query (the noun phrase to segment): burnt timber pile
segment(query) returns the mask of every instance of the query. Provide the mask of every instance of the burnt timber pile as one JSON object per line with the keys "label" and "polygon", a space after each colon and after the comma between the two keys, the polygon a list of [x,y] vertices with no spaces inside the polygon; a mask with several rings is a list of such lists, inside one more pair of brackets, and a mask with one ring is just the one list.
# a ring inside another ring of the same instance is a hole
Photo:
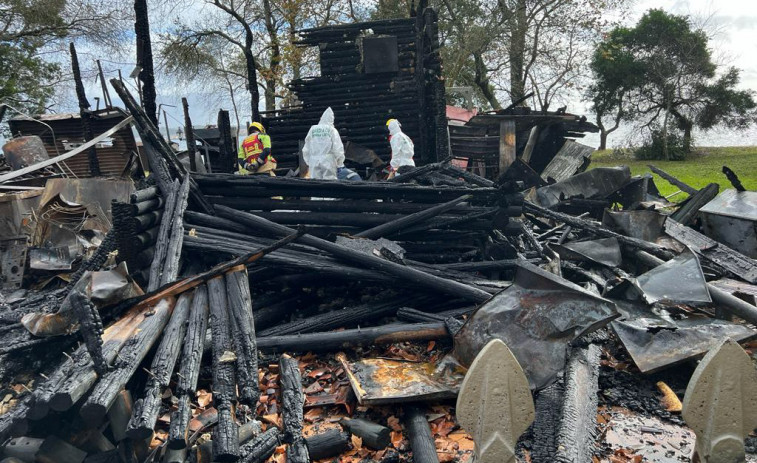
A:
{"label": "burnt timber pile", "polygon": [[[97,246],[66,270],[50,270],[63,246],[41,247],[47,259],[24,257],[11,263],[30,263],[24,286],[40,288],[1,293],[0,330],[7,342],[0,349],[0,445],[4,463],[43,461],[69,462],[344,461],[417,462],[468,461],[474,451],[473,439],[492,438],[461,427],[454,401],[479,352],[493,339],[504,341],[522,370],[525,396],[534,398],[534,423],[515,413],[511,417],[525,433],[511,436],[519,460],[537,462],[585,462],[691,461],[703,429],[688,418],[680,402],[705,393],[717,398],[702,405],[718,417],[718,403],[739,401],[745,435],[755,426],[751,387],[697,389],[697,362],[725,345],[739,350],[747,363],[714,362],[718,375],[749,385],[755,369],[736,342],[752,354],[757,336],[757,249],[716,234],[719,221],[737,219],[753,225],[755,199],[729,170],[734,187],[718,195],[718,185],[697,189],[661,172],[690,197],[676,205],[659,196],[651,175],[632,176],[628,167],[585,169],[590,152],[563,139],[591,129],[572,116],[537,115],[520,127],[513,120],[523,109],[485,117],[510,135],[497,134],[496,170],[483,177],[440,156],[390,181],[349,183],[281,177],[199,174],[184,165],[121,82],[112,81],[144,143],[150,178],[135,180],[136,189],[114,201],[94,201],[111,212],[112,224]],[[84,213],[64,193],[57,193],[54,212]],[[495,403],[474,398],[482,417],[499,413]],[[748,459],[757,451],[754,436],[743,444]],[[539,130],[558,124],[555,137],[539,138]],[[462,148],[454,157],[476,158]],[[98,217],[88,212],[82,224]],[[86,237],[78,225],[76,240]]]}
{"label": "burnt timber pile", "polygon": [[445,112],[445,94],[441,71],[437,18],[435,10],[428,9],[414,18],[355,23],[300,31],[296,45],[302,47],[318,47],[321,75],[294,80],[288,85],[300,101],[300,106],[268,114],[264,121],[275,144],[274,150],[280,168],[296,168],[298,164],[299,140],[303,140],[310,126],[316,124],[324,110],[330,106],[335,112],[335,125],[344,139],[374,151],[384,162],[388,162],[390,154],[386,140],[386,121],[390,118],[400,119],[404,131],[413,139],[415,146],[415,160],[421,164],[435,162],[448,151],[447,127]]}

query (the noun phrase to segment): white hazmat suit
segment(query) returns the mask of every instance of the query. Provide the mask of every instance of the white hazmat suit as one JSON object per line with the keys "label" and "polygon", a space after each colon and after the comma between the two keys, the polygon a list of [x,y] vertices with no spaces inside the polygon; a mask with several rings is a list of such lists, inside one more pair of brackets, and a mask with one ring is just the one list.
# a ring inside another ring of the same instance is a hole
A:
{"label": "white hazmat suit", "polygon": [[397,171],[400,167],[407,166],[416,167],[413,159],[414,153],[414,145],[411,139],[401,131],[401,125],[395,118],[389,122],[388,127],[390,134],[390,143],[392,155],[390,164],[393,171]]}
{"label": "white hazmat suit", "polygon": [[337,180],[337,168],[344,165],[345,156],[343,143],[337,130],[334,126],[334,113],[330,107],[324,111],[318,124],[310,127],[302,149],[304,161],[309,167],[310,179],[320,179]]}

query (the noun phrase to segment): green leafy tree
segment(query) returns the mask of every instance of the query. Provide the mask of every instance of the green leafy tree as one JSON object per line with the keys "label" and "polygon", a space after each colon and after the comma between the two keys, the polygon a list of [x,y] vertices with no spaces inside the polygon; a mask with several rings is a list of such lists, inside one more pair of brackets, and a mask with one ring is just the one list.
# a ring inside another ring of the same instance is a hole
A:
{"label": "green leafy tree", "polygon": [[[68,64],[66,48],[70,40],[85,39],[91,44],[112,45],[117,41],[122,28],[119,23],[125,19],[117,0],[82,0],[77,2],[62,0],[0,0],[0,101],[24,112],[40,113],[48,108],[59,84],[69,76],[62,72],[62,64]],[[60,56],[67,57],[61,61]]]}
{"label": "green leafy tree", "polygon": [[[672,130],[680,131],[685,151],[691,150],[692,128],[709,129],[719,124],[732,128],[743,128],[754,122],[756,105],[752,91],[738,89],[739,70],[731,67],[718,74],[718,66],[713,62],[707,34],[703,30],[695,28],[688,17],[675,15],[654,9],[647,12],[634,27],[619,27],[614,29],[595,51],[591,65],[596,81],[588,90],[604,138],[624,120],[639,122],[644,129],[660,132],[656,135],[662,142],[662,159],[670,159],[668,144]],[[610,117],[615,124],[609,127],[604,123]]]}

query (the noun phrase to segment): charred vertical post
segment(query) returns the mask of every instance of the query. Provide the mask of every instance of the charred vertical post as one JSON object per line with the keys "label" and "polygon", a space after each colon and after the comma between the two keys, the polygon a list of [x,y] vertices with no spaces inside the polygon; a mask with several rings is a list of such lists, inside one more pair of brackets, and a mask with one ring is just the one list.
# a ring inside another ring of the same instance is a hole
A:
{"label": "charred vertical post", "polygon": [[[81,76],[78,59],[74,43],[70,43],[70,49],[72,64],[72,70],[75,83],[78,102],[82,124],[84,141],[92,140],[94,136],[91,125],[91,117],[90,105],[87,99]],[[94,177],[101,175],[96,149],[93,145],[87,152],[88,156],[90,174]]]}
{"label": "charred vertical post", "polygon": [[230,173],[234,171],[234,166],[236,162],[236,144],[232,138],[230,125],[229,112],[221,109],[218,114],[218,128],[220,133],[219,146],[219,150],[222,166],[221,173]]}
{"label": "charred vertical post", "polygon": [[188,426],[191,416],[190,399],[194,394],[199,376],[200,367],[203,354],[205,337],[208,323],[208,295],[206,286],[202,285],[196,289],[189,317],[188,325],[183,343],[183,354],[178,376],[178,381],[176,394],[178,398],[178,409],[172,413],[169,435],[168,446],[173,449],[186,447],[187,433]]}
{"label": "charred vertical post", "polygon": [[237,359],[237,379],[240,402],[254,408],[260,396],[258,377],[257,347],[252,312],[252,300],[249,285],[249,281],[246,270],[242,270],[227,274],[226,280],[228,300],[235,351]]}
{"label": "charred vertical post", "polygon": [[182,98],[182,105],[184,114],[185,128],[185,137],[189,156],[190,168],[191,172],[197,172],[196,154],[197,154],[196,146],[192,124],[189,114],[188,102],[186,98]]}
{"label": "charred vertical post", "polygon": [[310,461],[306,444],[302,434],[303,425],[304,393],[297,359],[291,357],[285,354],[281,356],[279,363],[282,400],[282,416],[284,432],[284,440],[290,444],[287,450],[287,463],[306,463]]}
{"label": "charred vertical post", "polygon": [[213,401],[218,414],[218,424],[213,431],[213,461],[237,461],[240,453],[238,437],[238,428],[235,418],[236,384],[234,370],[235,357],[233,353],[226,289],[223,276],[210,279],[207,284],[209,296],[210,310],[210,323],[212,338]]}
{"label": "charred vertical post", "polygon": [[103,98],[107,108],[112,108],[112,103],[111,98],[105,81],[102,66],[100,60],[96,60],[98,68],[98,72],[102,90],[103,94]]}
{"label": "charred vertical post", "polygon": [[511,120],[500,120],[499,147],[499,175],[504,174],[516,158],[516,131],[515,122]]}
{"label": "charred vertical post", "polygon": [[137,66],[141,67],[139,74],[139,79],[142,83],[142,107],[146,111],[147,116],[154,126],[158,126],[155,83],[154,78],[153,60],[151,44],[147,0],[135,0],[134,7],[136,20],[135,25],[137,56]]}
{"label": "charred vertical post", "polygon": [[80,325],[79,329],[90,357],[94,365],[96,373],[101,376],[107,372],[108,368],[106,360],[103,353],[103,328],[102,321],[97,310],[89,299],[80,292],[75,290],[69,295],[71,306],[76,314]]}

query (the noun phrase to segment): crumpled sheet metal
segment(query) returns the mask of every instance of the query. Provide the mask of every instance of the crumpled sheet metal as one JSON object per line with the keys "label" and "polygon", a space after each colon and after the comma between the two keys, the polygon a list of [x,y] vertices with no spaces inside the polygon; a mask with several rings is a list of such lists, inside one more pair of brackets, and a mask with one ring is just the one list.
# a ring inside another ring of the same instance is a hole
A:
{"label": "crumpled sheet metal", "polygon": [[653,210],[616,211],[616,212],[606,210],[603,217],[603,224],[612,228],[617,229],[627,236],[647,241],[653,242],[663,234],[663,226],[667,216]]}
{"label": "crumpled sheet metal", "polygon": [[338,354],[337,359],[342,363],[358,402],[362,405],[376,405],[403,402],[447,399],[456,397],[467,370],[454,362],[443,360],[439,363],[415,362],[380,358],[359,360],[350,363],[343,354]]}
{"label": "crumpled sheet metal", "polygon": [[32,335],[46,337],[70,334],[77,331],[79,326],[77,317],[70,304],[69,298],[72,293],[77,292],[85,294],[99,308],[114,304],[126,299],[142,295],[143,291],[128,275],[125,262],[111,270],[84,273],[55,313],[47,313],[35,312],[24,315],[21,319],[21,323]]}
{"label": "crumpled sheet metal", "polygon": [[563,245],[551,245],[552,248],[559,254],[561,258],[569,260],[589,261],[605,265],[611,267],[618,267],[622,262],[622,256],[619,241],[615,238],[604,238],[603,239],[575,242],[570,242]]}
{"label": "crumpled sheet metal", "polygon": [[63,270],[71,270],[75,257],[72,257],[69,247],[65,246],[60,247],[40,248],[29,249],[30,268],[34,269],[54,271]]}
{"label": "crumpled sheet metal", "polygon": [[639,276],[635,279],[647,303],[665,302],[704,303],[712,303],[706,281],[696,254],[687,248],[683,253],[659,266],[654,268]]}
{"label": "crumpled sheet metal", "polygon": [[630,170],[626,165],[617,167],[597,168],[571,177],[563,181],[538,188],[536,192],[540,206],[550,207],[564,200],[572,198],[595,199],[604,198],[626,185],[631,180]]}
{"label": "crumpled sheet metal", "polygon": [[565,366],[568,344],[577,338],[604,326],[619,315],[613,302],[599,297],[568,281],[528,263],[521,263],[518,267],[513,285],[495,296],[476,310],[454,338],[454,349],[452,354],[463,366],[469,366],[480,350],[493,338],[501,339],[509,346],[528,377],[531,389],[541,389],[552,383]]}
{"label": "crumpled sheet metal", "polygon": [[[727,337],[738,342],[743,342],[757,338],[757,331],[742,325],[718,319],[695,317],[674,321],[675,329],[643,325],[652,323],[640,323],[636,319],[618,320],[611,322],[612,328],[641,372],[652,373],[694,358],[704,355],[721,340]],[[643,316],[648,319],[654,319],[652,314]]]}

